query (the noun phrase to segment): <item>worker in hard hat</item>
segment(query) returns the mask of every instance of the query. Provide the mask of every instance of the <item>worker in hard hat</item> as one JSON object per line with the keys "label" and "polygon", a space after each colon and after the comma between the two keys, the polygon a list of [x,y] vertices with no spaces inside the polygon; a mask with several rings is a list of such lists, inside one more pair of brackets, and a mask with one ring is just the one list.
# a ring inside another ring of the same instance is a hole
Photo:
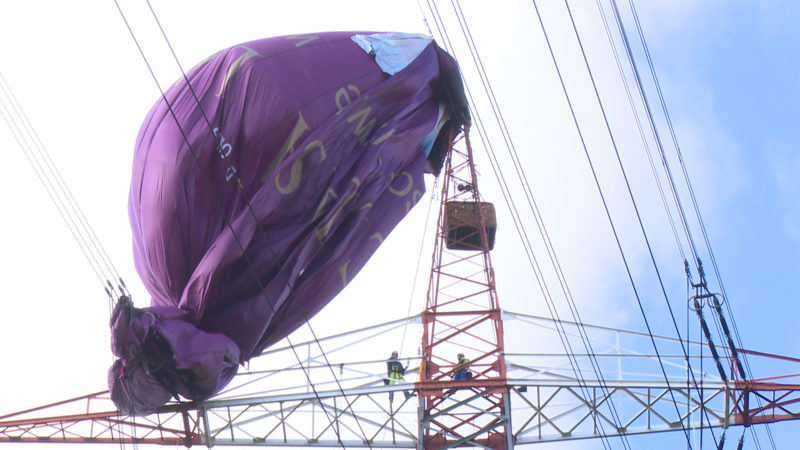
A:
{"label": "worker in hard hat", "polygon": [[[452,377],[454,381],[460,381],[471,380],[473,373],[469,370],[470,360],[465,357],[464,353],[457,353],[457,362],[453,369]],[[454,394],[458,389],[454,387],[445,392],[444,396],[446,397]]]}
{"label": "worker in hard hat", "polygon": [[[400,383],[405,383],[404,375],[407,368],[402,365],[398,358],[398,351],[393,351],[390,357],[387,361],[387,378],[383,379],[386,385],[392,385]],[[413,395],[407,391],[404,391],[404,394],[407,399]],[[393,392],[389,392],[389,398],[391,402],[393,399]]]}

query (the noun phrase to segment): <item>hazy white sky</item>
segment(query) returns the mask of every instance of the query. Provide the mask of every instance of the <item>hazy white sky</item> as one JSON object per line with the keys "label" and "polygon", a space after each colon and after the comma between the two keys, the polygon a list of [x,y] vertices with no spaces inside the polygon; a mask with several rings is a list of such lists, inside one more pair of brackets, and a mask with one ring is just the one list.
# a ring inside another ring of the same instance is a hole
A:
{"label": "hazy white sky", "polygon": [[[800,342],[794,331],[800,293],[796,281],[800,272],[800,154],[797,142],[800,92],[796,80],[800,8],[790,1],[638,1],[637,8],[744,346],[777,354],[798,355]],[[160,95],[113,1],[60,2],[41,0],[3,5],[0,23],[0,70],[140,307],[150,302],[133,269],[127,213],[127,194],[133,145],[142,119]],[[612,238],[530,1],[493,2],[463,1],[461,5],[573,293],[586,321],[639,330],[644,327]],[[6,126],[0,128],[4,159],[0,188],[3,220],[0,224],[0,290],[3,294],[0,337],[5,344],[0,392],[0,414],[101,390],[110,364],[107,299],[99,283]],[[243,1],[152,1],[153,7],[184,69],[222,48],[261,37],[327,30],[395,30],[438,34],[426,3],[412,0],[259,2]],[[594,1],[571,1],[571,5],[617,138],[663,276],[684,333],[686,289],[682,263],[651,178]],[[664,318],[664,303],[622,184],[602,121],[561,1],[538,2],[562,71],[631,262],[634,275],[656,328],[667,335],[671,325]],[[423,250],[415,292],[411,291],[425,220],[427,195],[350,287],[313,321],[318,335],[404,316],[422,309],[431,251]],[[542,296],[519,253],[519,244],[490,167],[483,154],[476,156],[484,197],[498,204],[500,227],[494,259],[501,305],[516,312],[543,313]],[[163,87],[181,75],[145,3],[120,0],[121,7]],[[473,94],[481,93],[457,24],[447,28]],[[490,131],[495,152],[505,154],[488,105],[478,101],[479,112]],[[791,423],[774,427],[777,448],[785,448],[799,426]],[[634,447],[680,444],[683,436],[636,438]],[[452,16],[451,2],[440,2],[440,13]],[[521,340],[507,339],[508,347],[523,346]],[[512,173],[507,159],[501,160],[503,172]],[[756,367],[757,376],[773,375]]]}

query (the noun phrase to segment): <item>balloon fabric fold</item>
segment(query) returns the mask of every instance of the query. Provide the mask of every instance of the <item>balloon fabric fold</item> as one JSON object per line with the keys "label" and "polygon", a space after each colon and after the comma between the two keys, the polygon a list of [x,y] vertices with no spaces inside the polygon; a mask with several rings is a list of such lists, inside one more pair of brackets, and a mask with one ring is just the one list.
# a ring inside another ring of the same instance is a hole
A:
{"label": "balloon fabric fold", "polygon": [[228,48],[203,61],[173,85],[153,107],[141,127],[135,149],[129,203],[135,266],[151,296],[151,307],[136,309],[128,298],[121,299],[112,314],[112,350],[118,359],[109,371],[109,385],[116,407],[133,414],[151,414],[174,396],[203,401],[221,390],[235,375],[237,367],[292,332],[325,306],[356,275],[383,240],[425,192],[424,173],[438,174],[452,139],[468,116],[456,62],[431,41],[404,67],[389,77],[375,61],[375,56],[353,43],[351,31],[263,39]]}

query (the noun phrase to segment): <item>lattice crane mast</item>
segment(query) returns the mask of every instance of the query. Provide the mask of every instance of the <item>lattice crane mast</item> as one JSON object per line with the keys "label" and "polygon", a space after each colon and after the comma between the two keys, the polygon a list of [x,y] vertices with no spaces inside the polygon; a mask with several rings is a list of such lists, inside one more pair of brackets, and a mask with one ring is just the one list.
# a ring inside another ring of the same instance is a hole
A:
{"label": "lattice crane mast", "polygon": [[[423,359],[420,372],[420,448],[431,449],[454,446],[486,446],[494,448],[511,447],[510,411],[503,340],[503,324],[497,296],[490,252],[494,244],[496,221],[493,204],[481,201],[467,128],[460,145],[454,145],[443,171],[440,211],[426,308],[422,315],[423,327],[422,350]],[[469,364],[459,364],[460,357],[469,360]]]}

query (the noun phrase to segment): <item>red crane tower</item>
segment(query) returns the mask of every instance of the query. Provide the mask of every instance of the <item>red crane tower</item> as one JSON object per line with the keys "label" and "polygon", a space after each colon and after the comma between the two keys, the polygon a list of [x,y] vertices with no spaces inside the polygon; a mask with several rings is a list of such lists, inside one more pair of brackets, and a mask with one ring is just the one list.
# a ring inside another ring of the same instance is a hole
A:
{"label": "red crane tower", "polygon": [[[420,372],[420,411],[419,436],[422,447],[431,449],[461,445],[511,448],[510,407],[503,338],[503,326],[491,261],[490,251],[494,244],[496,221],[493,204],[481,201],[468,133],[466,129],[462,146],[454,146],[443,170],[439,218],[426,308],[422,315],[423,326],[422,351],[423,359]],[[458,365],[461,354],[470,361],[468,366]]]}

